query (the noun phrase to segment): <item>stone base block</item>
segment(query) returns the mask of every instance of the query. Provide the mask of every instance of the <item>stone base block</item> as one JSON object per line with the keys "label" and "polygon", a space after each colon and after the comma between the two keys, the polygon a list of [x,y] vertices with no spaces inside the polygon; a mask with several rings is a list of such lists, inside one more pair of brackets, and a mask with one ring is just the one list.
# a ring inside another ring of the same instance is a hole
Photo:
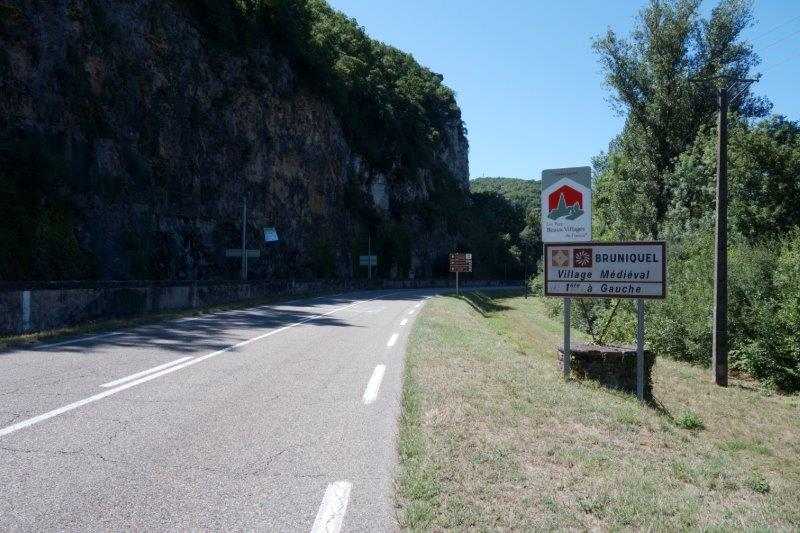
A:
{"label": "stone base block", "polygon": [[[636,394],[636,347],[627,345],[619,346],[600,346],[591,344],[579,343],[571,346],[570,374],[573,379],[588,379],[595,380],[607,387],[630,393]],[[655,362],[655,358],[651,351],[645,350],[644,393],[645,399],[652,400],[652,370]],[[563,374],[563,346],[557,347],[559,369]]]}

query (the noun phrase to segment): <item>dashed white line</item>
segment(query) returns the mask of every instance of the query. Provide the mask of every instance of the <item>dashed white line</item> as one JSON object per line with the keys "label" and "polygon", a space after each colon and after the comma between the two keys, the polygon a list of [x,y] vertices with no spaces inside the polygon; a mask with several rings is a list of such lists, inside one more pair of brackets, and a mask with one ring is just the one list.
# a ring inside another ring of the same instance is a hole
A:
{"label": "dashed white line", "polygon": [[413,313],[417,310],[412,308],[412,309],[408,311],[409,316],[410,315],[415,314]]}
{"label": "dashed white line", "polygon": [[349,500],[352,484],[347,481],[338,481],[327,486],[327,487],[313,526],[311,530],[312,533],[338,533],[341,529],[343,520],[345,516]]}
{"label": "dashed white line", "polygon": [[375,401],[386,369],[385,365],[377,365],[371,376],[364,393],[363,398],[364,403],[368,405]]}
{"label": "dashed white line", "polygon": [[390,338],[387,342],[387,347],[392,347],[397,342],[399,335],[398,333],[393,333]]}
{"label": "dashed white line", "polygon": [[353,307],[362,303],[391,295],[392,293],[365,300],[360,300],[348,305],[337,308],[319,315],[314,315],[293,323],[211,353],[180,363],[165,369],[125,383],[97,394],[14,424],[0,429],[0,437],[10,434],[38,423],[131,388],[185,368],[252,343],[304,323]]}
{"label": "dashed white line", "polygon": [[134,380],[138,378],[161,370],[191,359],[192,359],[191,355],[154,367],[150,368],[140,372],[115,380],[101,385],[101,387],[106,388],[114,387],[123,383]]}
{"label": "dashed white line", "polygon": [[409,319],[405,318],[399,323],[400,327],[401,327],[405,326],[408,322],[408,320]]}
{"label": "dashed white line", "polygon": [[421,303],[418,303],[413,307],[416,308],[418,309],[422,304]]}

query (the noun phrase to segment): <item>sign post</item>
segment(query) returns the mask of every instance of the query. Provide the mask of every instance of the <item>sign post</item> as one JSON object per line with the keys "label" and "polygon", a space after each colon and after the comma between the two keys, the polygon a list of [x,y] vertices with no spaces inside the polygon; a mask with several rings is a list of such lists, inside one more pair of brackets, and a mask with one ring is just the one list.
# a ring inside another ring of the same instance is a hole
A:
{"label": "sign post", "polygon": [[645,321],[644,300],[641,298],[637,298],[637,332],[636,336],[637,348],[637,363],[636,367],[637,371],[637,396],[640,401],[644,401],[644,333]]}
{"label": "sign post", "polygon": [[472,272],[472,253],[451,253],[449,257],[449,266],[450,272],[454,272],[456,275],[456,294],[459,295],[459,272]]}
{"label": "sign post", "polygon": [[[662,299],[666,297],[666,246],[664,242],[624,242],[614,243],[592,242],[574,243],[545,243],[544,288],[545,296],[563,296],[567,303],[571,297],[606,298],[635,298],[637,302],[637,360],[636,364],[637,384],[637,398],[644,400],[644,350],[645,316],[644,299]],[[565,303],[565,331],[564,374],[568,376],[569,361],[567,355],[569,336],[568,328],[569,310]]]}
{"label": "sign post", "polygon": [[[591,240],[591,223],[592,219],[591,198],[591,167],[586,166],[543,170],[542,174],[541,191],[541,216],[542,242],[579,242]],[[571,358],[569,329],[571,317],[571,298],[564,297],[564,378],[569,379],[570,358]]]}

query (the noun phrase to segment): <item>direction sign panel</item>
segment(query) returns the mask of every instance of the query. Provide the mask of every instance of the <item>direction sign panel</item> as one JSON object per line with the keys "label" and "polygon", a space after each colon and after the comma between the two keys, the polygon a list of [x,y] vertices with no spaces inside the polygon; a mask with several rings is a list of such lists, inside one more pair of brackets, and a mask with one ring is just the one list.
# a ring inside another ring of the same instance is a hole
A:
{"label": "direction sign panel", "polygon": [[472,272],[472,253],[451,253],[449,257],[449,262],[450,272]]}
{"label": "direction sign panel", "polygon": [[377,255],[360,255],[359,258],[359,265],[362,266],[373,266],[373,267],[377,266]]}
{"label": "direction sign panel", "polygon": [[666,294],[666,251],[664,242],[635,242],[613,243],[587,242],[583,243],[545,243],[545,296],[616,298],[664,298]]}
{"label": "direction sign panel", "polygon": [[582,242],[591,240],[591,221],[592,217],[591,200],[591,167],[571,167],[573,168],[551,169],[542,171],[541,194],[541,218],[542,242]]}
{"label": "direction sign panel", "polygon": [[[235,257],[239,258],[242,257],[242,249],[226,249],[226,257]],[[256,249],[247,249],[246,252],[246,258],[260,258],[260,250]]]}

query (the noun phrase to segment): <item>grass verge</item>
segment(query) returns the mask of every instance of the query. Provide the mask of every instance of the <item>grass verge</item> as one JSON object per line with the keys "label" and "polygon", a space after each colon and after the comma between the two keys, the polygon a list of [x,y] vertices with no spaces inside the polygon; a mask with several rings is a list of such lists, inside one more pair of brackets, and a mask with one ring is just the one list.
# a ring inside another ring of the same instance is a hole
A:
{"label": "grass verge", "polygon": [[642,406],[632,397],[605,389],[591,382],[563,382],[557,370],[554,346],[560,342],[561,324],[549,318],[542,300],[509,294],[473,294],[433,298],[415,324],[407,352],[399,446],[400,462],[396,488],[400,525],[411,529],[636,528],[659,529],[714,528],[797,528],[800,520],[800,397],[775,395],[736,379],[727,390],[713,386],[705,370],[661,358],[654,369],[654,394],[658,408]]}

